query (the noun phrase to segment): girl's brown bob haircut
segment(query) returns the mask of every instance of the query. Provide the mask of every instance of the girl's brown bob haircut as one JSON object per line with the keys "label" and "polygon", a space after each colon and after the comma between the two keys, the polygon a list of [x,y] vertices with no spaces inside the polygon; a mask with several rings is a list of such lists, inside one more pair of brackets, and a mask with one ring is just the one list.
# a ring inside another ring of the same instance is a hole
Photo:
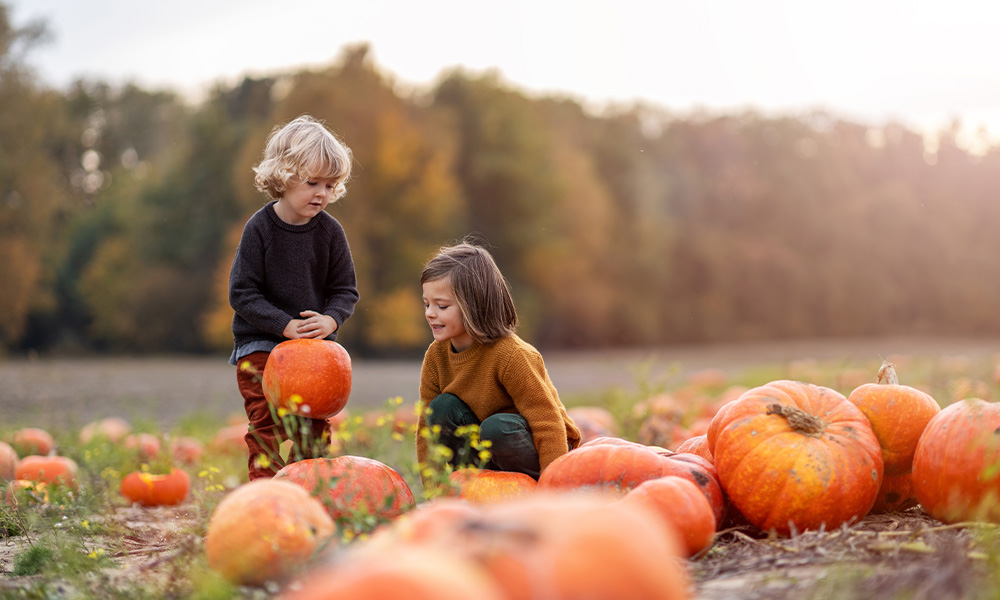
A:
{"label": "girl's brown bob haircut", "polygon": [[352,152],[323,123],[308,115],[303,115],[283,126],[276,126],[269,136],[262,161],[254,167],[256,188],[273,199],[281,198],[292,180],[302,181],[312,178],[327,178],[336,183],[330,202],[335,202],[346,193],[346,183],[350,177],[352,166]]}
{"label": "girl's brown bob haircut", "polygon": [[517,323],[516,309],[506,281],[490,253],[484,248],[467,241],[440,248],[436,256],[427,263],[422,273],[420,283],[449,278],[466,330],[475,341],[488,345],[514,333]]}

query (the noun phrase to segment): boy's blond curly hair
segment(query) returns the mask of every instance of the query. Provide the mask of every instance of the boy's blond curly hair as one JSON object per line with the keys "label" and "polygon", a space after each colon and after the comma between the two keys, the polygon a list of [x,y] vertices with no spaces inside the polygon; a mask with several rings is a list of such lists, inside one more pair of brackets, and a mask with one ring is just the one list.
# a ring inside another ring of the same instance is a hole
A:
{"label": "boy's blond curly hair", "polygon": [[254,167],[256,188],[275,200],[281,198],[292,180],[306,180],[312,178],[327,178],[335,181],[335,188],[330,202],[335,202],[346,193],[346,184],[350,177],[352,166],[352,151],[320,121],[308,115],[303,115],[283,126],[276,126],[269,135],[262,160]]}

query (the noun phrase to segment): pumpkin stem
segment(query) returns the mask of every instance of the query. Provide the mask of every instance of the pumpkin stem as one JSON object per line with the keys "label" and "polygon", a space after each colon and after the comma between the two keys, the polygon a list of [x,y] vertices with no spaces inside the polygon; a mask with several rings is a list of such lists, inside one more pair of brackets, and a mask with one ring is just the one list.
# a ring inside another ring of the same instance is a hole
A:
{"label": "pumpkin stem", "polygon": [[811,415],[795,407],[783,405],[775,403],[768,406],[766,414],[771,415],[776,414],[786,419],[789,425],[795,432],[815,437],[819,437],[825,430],[826,422],[819,418]]}
{"label": "pumpkin stem", "polygon": [[898,385],[899,383],[894,364],[888,361],[884,360],[877,374],[877,381],[879,384],[892,385]]}

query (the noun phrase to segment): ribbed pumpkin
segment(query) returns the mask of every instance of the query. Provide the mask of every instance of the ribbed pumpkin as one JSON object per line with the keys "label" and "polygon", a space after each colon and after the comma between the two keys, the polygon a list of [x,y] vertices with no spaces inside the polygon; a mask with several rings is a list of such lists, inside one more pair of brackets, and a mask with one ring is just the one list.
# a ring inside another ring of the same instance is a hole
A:
{"label": "ribbed pumpkin", "polygon": [[687,480],[694,484],[704,496],[710,505],[717,523],[721,523],[726,513],[727,501],[716,469],[713,463],[702,457],[691,453],[679,453],[661,449],[656,452],[661,457],[661,467],[660,476],[677,476]]}
{"label": "ribbed pumpkin", "polygon": [[629,506],[634,505],[644,507],[667,521],[680,535],[688,556],[693,556],[709,548],[713,544],[717,523],[714,512],[701,490],[693,483],[683,478],[675,476],[666,476],[660,478],[646,481],[627,493],[619,502]]}
{"label": "ribbed pumpkin", "polygon": [[333,341],[302,338],[282,342],[271,351],[266,362],[262,379],[263,392],[268,402],[295,415],[317,419],[326,419],[340,412],[345,406],[350,395],[352,380],[351,357],[341,345]]}
{"label": "ribbed pumpkin", "polygon": [[190,488],[190,478],[186,472],[177,468],[172,468],[169,474],[154,474],[139,471],[131,472],[123,478],[120,489],[122,496],[131,502],[143,506],[167,506],[180,504],[186,498]]}
{"label": "ribbed pumpkin", "polygon": [[912,474],[914,490],[922,508],[933,517],[946,522],[977,520],[1000,522],[1000,404],[986,402],[980,399],[966,399],[947,406],[929,422],[918,443],[914,457]]}
{"label": "ribbed pumpkin", "polygon": [[42,482],[49,484],[57,483],[64,485],[75,486],[78,469],[77,463],[70,458],[58,455],[48,456],[31,455],[20,459],[15,469],[15,479]]}
{"label": "ribbed pumpkin", "polygon": [[33,427],[26,427],[16,431],[12,434],[10,444],[17,452],[19,456],[35,455],[44,456],[50,454],[54,449],[54,440],[51,434],[44,429]]}
{"label": "ribbed pumpkin", "polygon": [[306,565],[306,561],[325,543],[332,539],[335,529],[334,523],[320,502],[299,486],[289,482],[271,479],[258,479],[238,487],[223,498],[214,511],[207,527],[205,549],[208,566],[231,582],[246,585],[261,585],[268,581],[282,581]]}
{"label": "ribbed pumpkin", "polygon": [[712,422],[708,434],[709,444],[722,486],[732,504],[755,526],[787,535],[793,530],[834,528],[845,522],[865,516],[873,505],[883,478],[883,466],[879,444],[865,415],[842,395],[832,389],[801,382],[778,380],[750,390],[721,409]]}
{"label": "ribbed pumpkin", "polygon": [[15,479],[15,470],[18,459],[18,456],[14,448],[5,442],[0,441],[0,480],[8,481]]}
{"label": "ribbed pumpkin", "polygon": [[702,457],[711,462],[713,459],[709,448],[707,434],[703,434],[691,438],[680,444],[676,450],[677,453],[691,453]]}
{"label": "ribbed pumpkin", "polygon": [[475,503],[487,503],[507,500],[533,492],[537,485],[536,480],[523,473],[482,469],[467,468],[456,470],[449,474],[449,480],[458,488],[452,493],[465,500]]}
{"label": "ribbed pumpkin", "polygon": [[332,458],[322,458],[308,459],[288,464],[276,473],[275,479],[298,484],[323,503],[329,514],[335,521],[360,514],[370,515],[380,519],[391,519],[413,506],[414,497],[408,485],[398,472],[378,461],[370,458],[349,455]]}
{"label": "ribbed pumpkin", "polygon": [[877,375],[877,383],[868,383],[855,388],[847,399],[859,408],[867,417],[880,444],[885,475],[900,475],[911,471],[913,457],[918,441],[929,420],[941,410],[937,401],[927,393],[912,387],[900,384],[893,364],[887,361],[881,365]]}

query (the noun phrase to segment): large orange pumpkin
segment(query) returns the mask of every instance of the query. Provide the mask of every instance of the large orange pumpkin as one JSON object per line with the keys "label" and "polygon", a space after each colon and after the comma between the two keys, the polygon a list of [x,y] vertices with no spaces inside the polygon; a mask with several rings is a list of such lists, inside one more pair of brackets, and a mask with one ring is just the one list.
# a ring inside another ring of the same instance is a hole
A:
{"label": "large orange pumpkin", "polygon": [[869,383],[857,386],[847,398],[862,411],[869,420],[880,445],[886,475],[898,475],[910,472],[914,453],[920,436],[930,419],[940,411],[937,401],[928,394],[915,388],[900,384],[893,363],[884,362],[878,372],[877,383]]}
{"label": "large orange pumpkin", "polygon": [[688,556],[693,556],[709,548],[713,544],[717,523],[714,512],[701,490],[693,483],[683,478],[675,476],[666,476],[660,478],[646,481],[627,493],[619,502],[629,505],[634,504],[645,508],[665,519],[680,535]]}
{"label": "large orange pumpkin", "polygon": [[543,599],[614,598],[670,600],[688,598],[688,582],[685,570],[678,561],[685,554],[676,532],[648,509],[611,502],[605,496],[595,497],[588,494],[554,494],[537,493],[507,502],[484,505],[480,512],[453,526],[441,528],[433,542],[473,558],[489,571],[508,599]]}
{"label": "large orange pumpkin", "polygon": [[278,345],[269,354],[264,370],[262,384],[265,397],[274,406],[285,409],[292,414],[317,419],[327,419],[342,410],[347,402],[351,391],[352,377],[351,359],[346,350],[338,343],[329,340],[303,339],[286,340]]}
{"label": "large orange pumpkin", "polygon": [[31,455],[23,458],[19,461],[15,469],[15,479],[26,480],[51,484],[58,483],[64,485],[75,486],[78,469],[77,464],[70,458],[58,455],[50,456],[43,456]]}
{"label": "large orange pumpkin", "polygon": [[867,417],[841,394],[831,389],[806,383],[780,380],[750,390],[721,409],[712,422],[707,435],[721,484],[733,505],[755,526],[783,534],[822,527],[835,528],[845,522],[864,517],[873,506],[883,478],[881,450]]}
{"label": "large orange pumpkin", "polygon": [[661,448],[657,453],[661,458],[661,467],[660,476],[677,476],[687,480],[694,484],[705,497],[711,507],[717,524],[722,523],[726,511],[727,501],[716,468],[712,462],[700,456],[689,453],[676,453]]}
{"label": "large orange pumpkin", "polygon": [[533,492],[537,485],[536,480],[523,473],[482,469],[467,468],[456,470],[449,474],[449,481],[457,486],[454,495],[474,503],[485,503],[503,501]]}
{"label": "large orange pumpkin", "polygon": [[399,546],[386,549],[378,554],[355,553],[332,565],[318,568],[307,574],[299,584],[280,596],[278,600],[344,600],[348,599],[381,600],[507,600],[489,574],[471,559],[442,548],[417,548]]}
{"label": "large orange pumpkin", "polygon": [[320,547],[332,539],[335,532],[335,525],[321,503],[300,486],[285,481],[270,479],[258,479],[233,489],[216,507],[208,524],[205,541],[205,551],[209,567],[233,583],[248,585],[261,585],[268,581],[281,581],[301,569]]}
{"label": "large orange pumpkin", "polygon": [[296,483],[322,501],[333,520],[347,519],[361,514],[373,516],[379,519],[392,519],[414,505],[414,497],[408,485],[398,472],[376,460],[364,457],[346,455],[333,458],[319,458],[302,460],[287,465],[276,473],[275,479]]}
{"label": "large orange pumpkin", "polygon": [[1000,404],[986,402],[980,399],[966,399],[948,406],[930,420],[918,443],[914,457],[912,474],[914,490],[922,508],[933,517],[946,522],[956,522],[966,520],[985,520],[1000,523]]}
{"label": "large orange pumpkin", "polygon": [[154,474],[137,471],[130,473],[123,478],[120,491],[122,495],[131,502],[143,506],[166,506],[180,504],[186,498],[190,488],[190,478],[186,472],[174,467],[169,474]]}

